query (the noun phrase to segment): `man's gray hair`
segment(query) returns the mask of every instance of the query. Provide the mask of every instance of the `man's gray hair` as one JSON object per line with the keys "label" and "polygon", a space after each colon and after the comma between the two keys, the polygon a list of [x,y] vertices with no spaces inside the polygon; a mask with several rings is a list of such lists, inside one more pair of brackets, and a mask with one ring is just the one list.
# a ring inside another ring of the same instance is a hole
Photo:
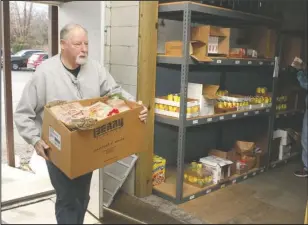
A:
{"label": "man's gray hair", "polygon": [[76,29],[74,28],[79,28],[84,30],[87,34],[88,33],[86,29],[80,25],[78,24],[71,23],[66,25],[61,29],[60,34],[60,40],[64,40],[68,38],[67,37],[71,30]]}

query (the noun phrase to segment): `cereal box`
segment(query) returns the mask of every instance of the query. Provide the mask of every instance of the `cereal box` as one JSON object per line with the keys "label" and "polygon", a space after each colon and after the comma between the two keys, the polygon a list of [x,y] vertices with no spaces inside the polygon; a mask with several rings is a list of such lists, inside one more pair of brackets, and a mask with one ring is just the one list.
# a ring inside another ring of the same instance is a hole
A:
{"label": "cereal box", "polygon": [[167,160],[159,156],[155,155],[154,155],[153,159],[153,163],[152,178],[153,186],[159,185],[160,184],[164,182],[165,180],[166,161]]}

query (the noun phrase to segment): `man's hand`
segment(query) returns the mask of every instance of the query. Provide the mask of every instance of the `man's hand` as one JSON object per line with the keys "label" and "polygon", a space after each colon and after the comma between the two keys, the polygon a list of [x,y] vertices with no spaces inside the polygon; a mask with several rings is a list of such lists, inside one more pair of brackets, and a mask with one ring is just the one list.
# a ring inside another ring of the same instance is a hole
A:
{"label": "man's hand", "polygon": [[[139,117],[139,118],[142,122],[146,123],[147,118],[148,114],[148,110],[143,104],[143,108],[145,108],[140,112]],[[138,101],[138,104],[142,104],[142,101]]]}
{"label": "man's hand", "polygon": [[47,151],[50,150],[49,146],[42,140],[41,140],[37,142],[34,147],[38,155],[42,157],[46,160],[49,160],[48,156],[46,154]]}

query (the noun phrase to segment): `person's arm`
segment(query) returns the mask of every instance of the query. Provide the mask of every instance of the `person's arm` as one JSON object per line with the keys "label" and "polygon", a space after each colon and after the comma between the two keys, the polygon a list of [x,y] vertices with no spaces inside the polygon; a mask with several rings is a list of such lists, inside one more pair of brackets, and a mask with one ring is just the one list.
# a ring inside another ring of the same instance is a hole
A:
{"label": "person's arm", "polygon": [[34,145],[41,139],[40,134],[41,128],[37,126],[34,120],[38,114],[42,111],[45,104],[45,81],[43,73],[38,69],[32,76],[30,80],[26,85],[24,89],[14,114],[14,121],[18,131],[20,135],[28,144]]}
{"label": "person's arm", "polygon": [[300,86],[306,90],[308,90],[308,84],[307,71],[306,71],[301,70],[297,72],[297,78],[300,84]]}
{"label": "person's arm", "polygon": [[101,96],[117,94],[121,94],[123,98],[124,98],[131,101],[136,101],[136,98],[126,91],[118,84],[116,82],[112,76],[109,72],[105,67],[100,67],[100,94]]}

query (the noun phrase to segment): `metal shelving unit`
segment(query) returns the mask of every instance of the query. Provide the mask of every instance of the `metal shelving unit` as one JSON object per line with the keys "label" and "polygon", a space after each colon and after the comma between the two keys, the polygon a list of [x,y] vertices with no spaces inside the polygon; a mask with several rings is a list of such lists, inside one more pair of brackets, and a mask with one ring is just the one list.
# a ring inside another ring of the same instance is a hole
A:
{"label": "metal shelving unit", "polygon": [[238,111],[226,114],[216,114],[211,116],[203,117],[196,117],[189,119],[184,120],[182,124],[180,120],[176,118],[164,116],[162,115],[155,115],[155,120],[158,122],[180,127],[179,126],[183,125],[185,127],[191,127],[206,124],[218,122],[222,122],[228,120],[233,120],[240,119],[245,117],[261,115],[269,115],[271,109],[267,108],[263,108],[265,109],[259,109],[247,111]]}
{"label": "metal shelving unit", "polygon": [[[275,62],[273,61],[275,60],[267,59],[248,59],[230,58],[226,58],[212,57],[213,61],[211,62],[198,62],[195,60],[191,58],[188,59],[189,65],[194,65],[213,66],[263,66],[273,66]],[[180,57],[162,56],[157,56],[157,63],[160,64],[168,64],[181,65],[184,58]]]}
{"label": "metal shelving unit", "polygon": [[[239,176],[237,175],[222,183],[201,189],[193,194],[187,195],[183,195],[184,158],[185,154],[187,129],[193,127],[202,126],[215,123],[222,123],[226,121],[242,119],[247,117],[268,116],[268,137],[272,137],[273,133],[274,122],[276,119],[276,106],[277,84],[279,69],[280,42],[276,43],[276,57],[273,59],[239,59],[233,58],[213,57],[213,62],[200,63],[191,58],[189,52],[190,30],[192,23],[226,26],[235,26],[235,24],[239,27],[243,25],[264,25],[268,27],[275,28],[279,38],[279,21],[272,18],[217,7],[208,5],[191,2],[175,2],[171,3],[159,4],[159,19],[165,19],[183,21],[183,33],[182,40],[183,42],[182,57],[174,57],[159,55],[157,57],[157,62],[158,66],[167,67],[180,67],[180,78],[180,110],[180,115],[178,119],[171,117],[155,114],[155,123],[169,125],[177,128],[177,158],[176,162],[177,166],[176,177],[176,192],[174,196],[162,191],[155,187],[152,189],[154,194],[178,204],[191,200],[195,198],[209,193],[229,185],[237,183],[250,177],[253,177],[279,164],[287,162],[289,160],[274,163],[270,162],[271,138],[268,138],[268,151],[267,162],[265,167],[253,170],[245,174]],[[198,65],[202,68],[217,67],[221,70],[225,70],[229,68],[244,68],[248,69],[263,68],[271,68],[273,73],[272,84],[272,107],[268,108],[245,111],[234,112],[226,114],[216,114],[212,116],[191,118],[186,120],[187,93],[188,79],[190,68]],[[277,113],[277,117],[292,115],[298,113],[297,109]],[[294,157],[293,154],[290,159]]]}

